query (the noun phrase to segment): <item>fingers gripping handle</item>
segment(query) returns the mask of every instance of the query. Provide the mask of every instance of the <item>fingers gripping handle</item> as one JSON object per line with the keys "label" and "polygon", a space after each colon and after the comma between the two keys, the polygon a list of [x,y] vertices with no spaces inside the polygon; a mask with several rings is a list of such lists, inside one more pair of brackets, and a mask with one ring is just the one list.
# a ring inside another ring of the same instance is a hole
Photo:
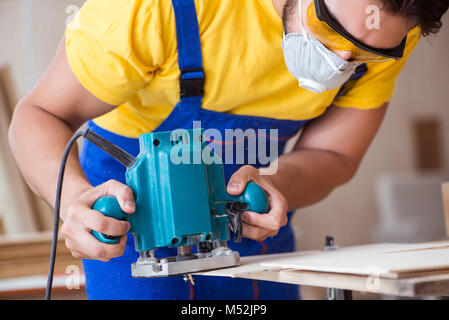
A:
{"label": "fingers gripping handle", "polygon": [[[120,206],[116,198],[112,196],[106,196],[97,200],[92,209],[98,211],[104,215],[118,220],[126,220],[127,214],[122,211]],[[116,237],[106,235],[96,231],[92,230],[92,234],[101,242],[108,244],[115,244],[119,242],[121,236],[114,236]]]}
{"label": "fingers gripping handle", "polygon": [[234,233],[234,242],[241,243],[242,237],[243,226],[242,219],[242,215],[244,211],[250,211],[255,212],[261,214],[265,214],[269,212],[270,208],[268,198],[264,190],[260,186],[253,182],[249,182],[246,187],[244,192],[239,196],[233,197],[233,201],[227,203],[227,210],[229,221],[230,226]]}

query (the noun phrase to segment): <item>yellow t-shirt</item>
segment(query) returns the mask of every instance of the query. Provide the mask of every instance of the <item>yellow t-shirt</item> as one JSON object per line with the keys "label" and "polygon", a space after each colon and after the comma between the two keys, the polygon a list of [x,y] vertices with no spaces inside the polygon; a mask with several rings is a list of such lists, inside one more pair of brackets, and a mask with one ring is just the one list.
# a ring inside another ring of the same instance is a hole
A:
{"label": "yellow t-shirt", "polygon": [[[338,89],[318,94],[300,88],[297,81],[286,69],[281,43],[283,31],[282,22],[274,7],[272,0],[195,0],[198,17],[204,67],[206,76],[203,108],[219,112],[292,120],[307,120],[322,115],[330,105],[365,109],[378,108],[392,98],[396,79],[419,40],[419,32],[416,28],[410,33],[404,58],[398,61],[368,65],[368,72],[345,96],[335,99]],[[118,107],[111,112],[95,119],[95,123],[107,130],[129,137],[135,137],[153,130],[168,116],[179,101],[179,76],[176,30],[171,0],[87,0],[66,31],[66,50],[69,63],[75,75],[85,88],[101,100]]]}

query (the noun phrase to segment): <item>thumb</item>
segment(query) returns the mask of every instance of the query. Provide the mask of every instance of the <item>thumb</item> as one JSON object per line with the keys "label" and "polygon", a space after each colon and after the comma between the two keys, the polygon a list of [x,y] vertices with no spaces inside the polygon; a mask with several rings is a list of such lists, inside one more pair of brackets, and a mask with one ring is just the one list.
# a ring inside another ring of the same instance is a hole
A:
{"label": "thumb", "polygon": [[119,182],[115,180],[110,180],[92,189],[85,195],[88,199],[91,206],[100,198],[104,196],[115,196],[120,206],[123,211],[129,214],[133,213],[135,210],[135,202],[133,192],[131,188],[126,185]]}
{"label": "thumb", "polygon": [[230,179],[227,188],[227,192],[232,195],[240,195],[244,190],[248,182],[252,180],[258,174],[258,170],[254,167],[247,165],[242,167],[233,174]]}

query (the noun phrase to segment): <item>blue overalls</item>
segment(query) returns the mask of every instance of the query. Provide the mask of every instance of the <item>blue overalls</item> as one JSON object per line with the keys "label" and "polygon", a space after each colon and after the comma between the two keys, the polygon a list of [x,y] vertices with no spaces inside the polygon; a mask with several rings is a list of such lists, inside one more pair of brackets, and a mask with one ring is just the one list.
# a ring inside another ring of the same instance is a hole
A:
{"label": "blue overalls", "polygon": [[[196,276],[193,291],[181,276],[155,279],[135,279],[131,277],[131,264],[137,260],[138,254],[135,250],[133,235],[129,234],[125,254],[108,262],[89,260],[83,261],[86,278],[86,291],[89,299],[187,299],[191,298],[204,299],[299,299],[298,287],[294,285],[244,279]],[[206,129],[211,128],[220,131],[225,138],[225,129],[255,129],[278,130],[278,154],[283,154],[288,138],[295,136],[307,121],[281,120],[216,112],[202,109],[203,86],[205,77],[202,60],[202,55],[196,10],[194,0],[172,0],[175,14],[177,33],[181,95],[181,99],[169,116],[155,131],[168,131],[181,128],[191,129],[194,121],[201,121],[201,126]],[[80,154],[80,161],[84,171],[91,184],[95,186],[112,179],[125,183],[125,168],[105,153],[90,143],[85,141]],[[288,252],[294,251],[294,236],[289,223],[279,231],[278,235],[261,242],[245,239],[239,244],[229,241],[228,246],[233,250],[240,252],[241,256]],[[90,129],[135,156],[139,153],[138,139],[127,138],[104,130],[91,121],[87,124]],[[224,163],[226,184],[234,172],[242,165]],[[176,249],[162,248],[156,250],[156,257],[176,256]],[[254,167],[260,167],[261,163],[255,163]],[[288,213],[289,221],[292,213]]]}

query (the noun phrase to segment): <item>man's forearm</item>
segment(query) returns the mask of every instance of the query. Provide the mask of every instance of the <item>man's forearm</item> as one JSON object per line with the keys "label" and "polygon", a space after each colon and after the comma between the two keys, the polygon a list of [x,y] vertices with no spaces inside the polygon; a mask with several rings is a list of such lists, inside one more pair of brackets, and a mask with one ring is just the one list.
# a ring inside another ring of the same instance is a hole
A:
{"label": "man's forearm", "polygon": [[335,153],[323,150],[298,150],[282,156],[279,159],[277,172],[272,177],[274,184],[287,200],[289,206],[289,210],[294,210],[314,204],[325,198],[336,188],[348,182],[355,174],[357,167],[344,157]]}
{"label": "man's forearm", "polygon": [[[55,200],[57,180],[61,158],[67,143],[73,134],[72,130],[65,122],[37,107],[23,103],[17,107],[9,132],[10,145],[18,165],[25,179],[33,192],[53,206]],[[62,205],[63,209],[66,203],[68,203],[91,186],[85,177],[79,164],[77,156],[76,145],[69,158],[66,169]]]}

